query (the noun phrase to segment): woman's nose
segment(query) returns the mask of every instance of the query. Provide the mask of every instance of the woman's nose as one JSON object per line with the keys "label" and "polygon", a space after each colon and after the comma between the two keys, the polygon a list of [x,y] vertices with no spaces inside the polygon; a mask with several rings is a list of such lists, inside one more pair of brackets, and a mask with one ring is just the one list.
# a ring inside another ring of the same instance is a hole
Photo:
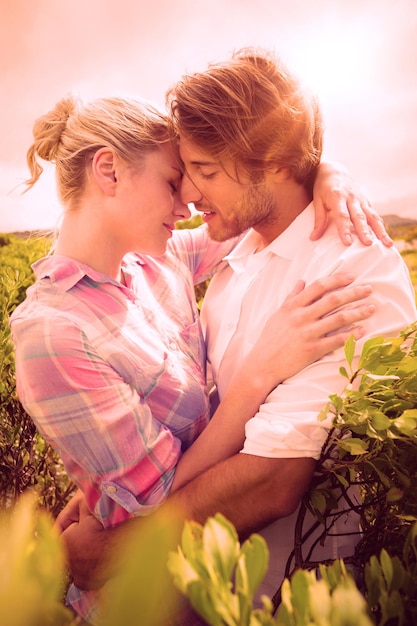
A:
{"label": "woman's nose", "polygon": [[180,194],[176,193],[174,197],[174,214],[180,219],[189,219],[191,216],[191,212],[187,204],[183,202]]}

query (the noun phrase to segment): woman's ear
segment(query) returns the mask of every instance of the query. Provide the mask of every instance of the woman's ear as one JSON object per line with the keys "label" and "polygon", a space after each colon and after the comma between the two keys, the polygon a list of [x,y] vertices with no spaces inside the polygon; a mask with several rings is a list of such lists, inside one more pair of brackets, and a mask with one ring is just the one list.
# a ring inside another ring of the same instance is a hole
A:
{"label": "woman's ear", "polygon": [[92,163],[92,174],[97,183],[105,194],[114,196],[117,183],[116,168],[116,156],[113,150],[104,147],[99,149],[98,149],[94,155]]}

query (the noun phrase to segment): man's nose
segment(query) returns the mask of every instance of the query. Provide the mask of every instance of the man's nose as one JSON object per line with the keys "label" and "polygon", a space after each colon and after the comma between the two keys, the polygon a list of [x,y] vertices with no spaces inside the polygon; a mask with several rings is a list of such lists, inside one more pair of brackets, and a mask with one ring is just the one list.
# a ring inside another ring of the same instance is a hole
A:
{"label": "man's nose", "polygon": [[199,201],[202,199],[202,195],[191,179],[187,174],[184,174],[181,183],[180,193],[182,202],[186,204],[194,203]]}

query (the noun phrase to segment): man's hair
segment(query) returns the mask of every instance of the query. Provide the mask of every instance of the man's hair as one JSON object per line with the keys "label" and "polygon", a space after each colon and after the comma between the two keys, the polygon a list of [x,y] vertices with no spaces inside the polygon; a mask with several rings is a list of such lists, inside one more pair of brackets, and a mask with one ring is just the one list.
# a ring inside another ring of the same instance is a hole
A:
{"label": "man's hair", "polygon": [[286,67],[269,52],[244,49],[234,54],[229,62],[210,65],[205,72],[186,75],[167,93],[167,101],[175,133],[187,138],[218,161],[230,158],[235,162],[237,172],[242,168],[255,180],[262,177],[265,170],[276,168],[287,168],[291,177],[301,184],[308,184],[320,161],[322,149],[322,124],[320,108],[315,98],[304,89]]}

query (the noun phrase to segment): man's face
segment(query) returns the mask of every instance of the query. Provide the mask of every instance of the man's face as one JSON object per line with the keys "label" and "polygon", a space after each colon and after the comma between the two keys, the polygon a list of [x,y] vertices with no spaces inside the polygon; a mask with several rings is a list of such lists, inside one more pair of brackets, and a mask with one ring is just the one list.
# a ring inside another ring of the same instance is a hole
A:
{"label": "man's face", "polygon": [[274,201],[274,197],[266,178],[259,183],[252,182],[248,175],[241,175],[238,183],[235,179],[233,163],[225,161],[221,164],[188,140],[180,139],[180,155],[185,167],[185,172],[181,185],[181,199],[185,204],[193,203],[196,209],[203,213],[203,221],[207,223],[210,236],[217,241],[222,241],[241,234],[249,228],[254,227],[260,232],[269,225],[276,222],[276,215],[277,209]]}

